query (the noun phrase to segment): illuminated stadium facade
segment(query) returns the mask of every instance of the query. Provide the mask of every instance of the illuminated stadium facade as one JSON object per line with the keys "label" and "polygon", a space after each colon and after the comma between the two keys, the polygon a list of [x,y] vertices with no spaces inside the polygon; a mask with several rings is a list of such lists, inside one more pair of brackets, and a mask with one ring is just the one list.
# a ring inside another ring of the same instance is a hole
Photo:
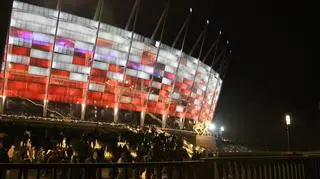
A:
{"label": "illuminated stadium facade", "polygon": [[97,21],[80,17],[60,11],[14,1],[1,73],[1,92],[2,100],[1,111],[4,115],[14,108],[25,103],[20,101],[31,101],[41,108],[39,116],[52,117],[52,111],[63,111],[76,120],[91,120],[95,115],[96,121],[106,121],[111,118],[111,122],[121,122],[123,114],[131,111],[139,114],[140,124],[143,125],[146,117],[150,115],[162,121],[162,127],[166,127],[169,119],[181,122],[185,119],[192,121],[211,121],[214,114],[222,82],[220,75],[210,67],[199,60],[178,50],[132,32]]}

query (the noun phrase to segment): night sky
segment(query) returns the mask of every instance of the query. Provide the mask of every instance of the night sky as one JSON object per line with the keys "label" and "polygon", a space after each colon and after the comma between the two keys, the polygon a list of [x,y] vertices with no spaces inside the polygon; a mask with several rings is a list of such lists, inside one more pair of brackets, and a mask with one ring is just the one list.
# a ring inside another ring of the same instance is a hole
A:
{"label": "night sky", "polygon": [[[292,148],[298,150],[311,150],[320,149],[320,144],[317,138],[320,134],[320,121],[318,104],[319,100],[319,78],[316,72],[317,62],[316,51],[317,43],[315,39],[317,18],[315,9],[307,8],[305,3],[297,1],[289,1],[221,0],[173,0],[169,12],[164,42],[171,45],[191,6],[194,11],[191,22],[185,50],[188,53],[202,29],[207,18],[211,21],[204,51],[205,53],[217,35],[218,29],[222,29],[223,37],[230,40],[232,53],[229,58],[230,64],[224,82],[215,120],[218,125],[223,124],[226,129],[225,135],[233,140],[259,149],[276,150],[284,150],[286,146],[286,134],[284,122],[284,114],[289,112],[292,116]],[[145,36],[150,37],[166,1],[162,0],[142,0],[141,9],[137,24],[137,32]],[[124,28],[134,1],[130,0],[105,0],[105,8],[102,21],[120,27]],[[86,17],[92,18],[98,0],[63,0],[62,10],[67,12]],[[1,0],[1,48],[2,50],[8,24],[8,14],[9,0]],[[26,2],[54,8],[57,0],[23,0]],[[205,63],[210,64],[211,57]]]}

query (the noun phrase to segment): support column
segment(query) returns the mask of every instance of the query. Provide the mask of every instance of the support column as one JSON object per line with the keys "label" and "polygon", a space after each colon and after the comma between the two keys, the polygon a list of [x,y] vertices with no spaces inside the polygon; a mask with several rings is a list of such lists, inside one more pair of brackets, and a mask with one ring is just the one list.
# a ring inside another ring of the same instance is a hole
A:
{"label": "support column", "polygon": [[[6,96],[2,96],[1,98],[1,102],[0,106],[1,104],[0,109],[0,114],[3,114],[4,112],[5,104]],[[3,80],[4,80],[4,79],[3,78]]]}
{"label": "support column", "polygon": [[215,77],[216,81],[217,79],[216,85],[214,91],[214,92],[211,103],[209,110],[210,110],[209,115],[210,117],[212,113],[212,117],[211,121],[212,120],[214,116],[213,112],[214,114],[213,106],[214,108],[214,103],[216,100],[217,96],[219,96],[219,94],[217,94],[219,89],[220,84],[219,79],[218,77]]}
{"label": "support column", "polygon": [[[122,95],[122,91],[123,85],[125,82],[126,73],[131,51],[134,37],[135,27],[136,29],[136,24],[138,16],[139,8],[140,4],[140,0],[136,0],[136,2],[134,5],[134,7],[131,13],[132,13],[127,24],[126,31],[128,28],[128,27],[131,23],[131,16],[134,15],[134,17],[133,28],[131,32],[128,52],[126,58],[126,63],[124,67],[123,77],[122,82],[120,85],[119,91],[116,97],[116,106],[114,109],[114,120],[115,124],[118,120],[118,118],[119,102]],[[117,64],[118,66],[118,63]]]}
{"label": "support column", "polygon": [[46,117],[47,115],[48,101],[47,99],[44,99],[43,112],[43,117]]}
{"label": "support column", "polygon": [[162,128],[166,128],[166,123],[168,114],[167,116],[167,114],[163,114],[162,117]]}
{"label": "support column", "polygon": [[[5,48],[4,53],[4,59],[0,67],[1,68],[0,71],[3,70],[2,86],[1,95],[0,112],[0,114],[3,114],[4,112],[6,97],[5,90],[7,82],[6,72],[7,68],[7,56],[9,49],[9,36],[11,25],[10,27],[11,22],[11,18],[10,18],[9,22],[9,26],[7,30],[8,30],[7,32]],[[11,67],[9,63],[9,65],[9,70]],[[10,16],[11,17],[11,13]],[[3,69],[2,67],[3,65]]]}
{"label": "support column", "polygon": [[183,57],[183,52],[186,39],[188,32],[189,27],[189,23],[191,16],[192,10],[190,7],[190,12],[187,17],[174,42],[172,46],[172,48],[174,48],[180,36],[184,29],[185,29],[184,35],[182,40],[182,44],[179,55],[178,59],[178,63],[177,68],[176,68],[174,73],[175,75],[172,86],[172,88],[169,93],[169,102],[165,104],[167,105],[165,113],[168,114],[172,101],[172,95],[173,95],[176,84],[176,80],[177,82],[179,68]]}
{"label": "support column", "polygon": [[[92,56],[90,68],[88,80],[87,87],[83,90],[85,90],[83,99],[84,103],[84,110],[81,111],[81,121],[85,121],[86,109],[88,99],[88,95],[89,91],[90,80],[92,69],[93,62],[94,60],[94,56],[96,52],[97,47],[97,43],[99,36],[100,27],[101,23],[101,18],[103,11],[103,5],[104,1],[99,1],[98,5],[100,5],[99,14],[98,25],[96,34],[96,38],[93,45]],[[96,13],[97,15],[97,10]]]}
{"label": "support column", "polygon": [[[160,40],[155,42],[155,47],[157,47],[156,56],[155,65],[158,62],[159,56],[160,51],[163,37],[166,24],[166,21],[169,7],[170,3],[169,1],[161,16],[158,22],[156,29],[155,29],[151,38],[153,40],[162,21],[163,19],[164,21],[162,25],[162,29],[160,35]],[[148,103],[151,92],[151,87],[154,80],[154,76],[152,74],[151,76],[151,80],[150,87],[147,91],[147,97],[145,101],[144,108],[145,111],[147,108]],[[145,113],[145,112],[143,112],[144,114],[143,118],[143,122],[142,127],[144,123]],[[142,111],[141,114],[142,115]],[[142,116],[141,117],[142,120]]]}
{"label": "support column", "polygon": [[83,103],[81,105],[81,120],[84,120],[85,118],[86,105],[87,104]]}
{"label": "support column", "polygon": [[43,117],[45,117],[47,116],[48,100],[49,86],[50,84],[51,72],[53,61],[53,59],[55,51],[55,47],[57,34],[59,22],[60,15],[61,9],[61,0],[58,0],[57,9],[58,11],[56,25],[55,29],[53,45],[52,48],[50,65],[48,74],[48,78],[46,83],[45,92],[44,100],[43,111]]}
{"label": "support column", "polygon": [[180,129],[183,130],[185,119],[185,117],[180,117],[179,126]]}
{"label": "support column", "polygon": [[[201,116],[202,110],[207,100],[208,92],[208,86],[210,82],[211,79],[212,81],[215,77],[215,70],[214,72],[213,67],[216,61],[220,59],[220,56],[216,57],[218,47],[221,33],[221,31],[219,31],[219,34],[217,40],[215,40],[206,56],[203,59],[204,62],[212,49],[215,48],[212,61],[210,68],[208,81],[206,85],[204,96],[204,100],[203,98],[202,103],[199,114],[197,119],[199,120]],[[211,110],[209,108],[209,114]],[[213,77],[212,75],[213,72]],[[226,50],[226,47],[225,48]],[[223,54],[223,51],[222,52]]]}
{"label": "support column", "polygon": [[[86,107],[86,103],[82,103],[81,106],[81,116],[80,117],[81,121],[84,121],[85,119]],[[87,94],[87,91],[86,92]]]}
{"label": "support column", "polygon": [[209,77],[207,82],[206,85],[203,99],[201,103],[201,106],[200,111],[198,115],[198,118],[197,119],[199,120],[201,116],[202,110],[204,107],[207,101],[208,87],[209,84],[211,79],[215,77],[213,76],[211,76],[211,72],[213,71],[214,72],[212,68],[212,66],[209,72]]}
{"label": "support column", "polygon": [[114,109],[114,111],[113,115],[114,119],[113,118],[114,123],[117,123],[118,121],[118,117],[119,119],[118,115],[119,109],[117,105]]}
{"label": "support column", "polygon": [[[189,55],[191,56],[197,44],[201,39],[202,37],[202,42],[201,44],[199,53],[198,58],[196,69],[193,80],[193,82],[190,89],[190,93],[187,98],[188,101],[190,101],[189,99],[192,95],[194,86],[196,82],[198,72],[200,64],[202,61],[200,60],[201,58],[203,48],[205,40],[207,29],[208,24],[209,26],[209,20],[207,20],[203,30],[199,36],[196,43],[191,51],[190,51]],[[183,115],[183,118],[185,118],[186,114],[187,114],[189,105],[190,102],[185,106],[185,111]],[[199,119],[194,119],[197,120]],[[203,62],[204,64],[204,61]]]}
{"label": "support column", "polygon": [[145,116],[146,114],[143,110],[140,114],[140,127],[143,127],[144,126]]}

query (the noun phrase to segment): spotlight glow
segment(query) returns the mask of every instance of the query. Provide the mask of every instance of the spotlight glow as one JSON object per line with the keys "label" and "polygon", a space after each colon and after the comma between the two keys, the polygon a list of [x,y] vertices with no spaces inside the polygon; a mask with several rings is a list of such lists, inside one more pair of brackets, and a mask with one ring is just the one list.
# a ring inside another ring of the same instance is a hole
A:
{"label": "spotlight glow", "polygon": [[286,114],[288,115],[285,115],[286,125],[290,125],[291,123],[291,119],[290,115]]}
{"label": "spotlight glow", "polygon": [[214,123],[210,123],[209,126],[209,130],[211,131],[215,131],[216,129],[216,125]]}

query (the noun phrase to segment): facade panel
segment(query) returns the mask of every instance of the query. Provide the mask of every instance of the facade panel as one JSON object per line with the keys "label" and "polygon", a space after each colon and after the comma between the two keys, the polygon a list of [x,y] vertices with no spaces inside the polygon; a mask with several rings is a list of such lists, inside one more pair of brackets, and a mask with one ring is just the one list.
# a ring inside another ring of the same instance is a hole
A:
{"label": "facade panel", "polygon": [[[158,42],[154,42],[140,35],[106,24],[69,14],[20,2],[14,1],[6,48],[6,53],[1,71],[2,91],[2,96],[34,100],[64,103],[69,104],[82,104],[82,107],[91,106],[97,106],[103,108],[118,108],[131,111],[141,111],[156,114],[200,120],[211,120],[214,113],[222,82],[217,73],[208,66],[197,59]],[[134,36],[131,44],[131,35]]]}

